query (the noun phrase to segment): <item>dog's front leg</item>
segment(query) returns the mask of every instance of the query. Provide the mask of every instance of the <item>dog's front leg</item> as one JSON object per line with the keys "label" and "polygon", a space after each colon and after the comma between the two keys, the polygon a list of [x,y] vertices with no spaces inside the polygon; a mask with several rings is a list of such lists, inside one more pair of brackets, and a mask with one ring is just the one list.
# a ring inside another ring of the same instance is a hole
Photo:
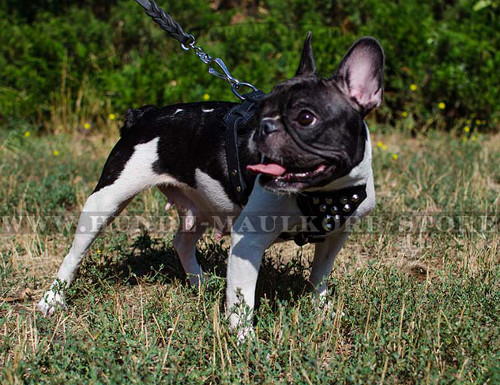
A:
{"label": "dog's front leg", "polygon": [[232,241],[231,250],[228,262],[227,281],[227,309],[231,329],[237,330],[238,339],[243,340],[252,329],[251,323],[255,299],[255,291],[258,274],[263,255],[266,249],[279,235],[274,233],[248,233],[244,232],[234,232],[232,235]]}
{"label": "dog's front leg", "polygon": [[263,190],[257,183],[248,203],[232,227],[230,256],[228,262],[227,281],[226,310],[229,317],[230,327],[236,331],[240,340],[244,339],[252,330],[251,323],[255,299],[255,289],[259,270],[264,252],[279,236],[289,225],[293,225],[293,218],[298,218],[299,214],[290,196],[279,195]]}
{"label": "dog's front leg", "polygon": [[322,302],[326,299],[327,289],[327,278],[331,271],[337,255],[344,245],[349,235],[349,231],[342,227],[339,231],[332,234],[322,243],[318,243],[315,247],[315,251],[310,280],[314,286],[319,297],[319,301]]}
{"label": "dog's front leg", "polygon": [[322,243],[317,244],[315,248],[315,252],[310,279],[311,283],[315,286],[319,299],[319,303],[324,303],[326,299],[327,289],[327,278],[331,271],[337,255],[344,245],[349,235],[351,226],[359,219],[368,215],[375,208],[375,194],[373,176],[370,170],[370,174],[367,179],[367,197],[358,208],[351,219],[341,228],[333,233]]}

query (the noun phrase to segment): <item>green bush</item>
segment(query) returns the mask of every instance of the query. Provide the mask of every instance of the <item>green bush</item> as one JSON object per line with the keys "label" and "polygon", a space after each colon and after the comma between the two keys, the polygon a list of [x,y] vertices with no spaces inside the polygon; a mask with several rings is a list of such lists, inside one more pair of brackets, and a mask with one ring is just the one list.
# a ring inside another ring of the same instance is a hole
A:
{"label": "green bush", "polygon": [[[500,37],[497,26],[500,22],[498,0],[465,0],[444,2],[435,0],[408,1],[362,0],[357,2],[322,0],[261,0],[252,12],[241,9],[214,11],[209,1],[172,0],[158,2],[177,19],[185,29],[197,36],[199,44],[212,55],[223,58],[236,77],[253,83],[268,92],[277,81],[293,76],[298,63],[300,48],[306,32],[312,29],[314,51],[320,73],[329,77],[351,43],[360,36],[371,35],[380,40],[386,51],[385,104],[372,118],[385,125],[406,127],[410,129],[447,128],[468,124],[473,129],[485,127],[496,128],[500,114]],[[0,118],[23,118],[34,121],[50,120],[61,105],[75,122],[101,119],[111,111],[119,113],[130,107],[146,104],[163,104],[200,100],[205,93],[213,99],[234,99],[226,84],[208,75],[204,66],[190,53],[185,52],[150,20],[133,0],[109,1],[26,1],[0,0]]]}

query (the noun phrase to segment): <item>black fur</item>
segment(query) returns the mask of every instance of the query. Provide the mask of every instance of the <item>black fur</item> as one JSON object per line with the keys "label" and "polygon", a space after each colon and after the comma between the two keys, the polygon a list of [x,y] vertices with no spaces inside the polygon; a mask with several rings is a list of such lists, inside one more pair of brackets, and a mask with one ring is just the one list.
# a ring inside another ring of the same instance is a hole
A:
{"label": "black fur", "polygon": [[127,110],[125,117],[125,122],[120,131],[120,135],[123,135],[125,133],[138,122],[143,115],[148,112],[154,110],[158,110],[158,107],[153,105],[148,105],[135,109],[131,109]]}
{"label": "black fur", "polygon": [[[221,183],[228,196],[232,196],[229,181],[228,171],[225,159],[225,129],[223,118],[228,111],[237,104],[228,102],[201,102],[173,105],[160,108],[152,106],[145,106],[128,112],[121,137],[113,149],[105,165],[104,170],[94,192],[114,183],[118,178],[134,151],[134,147],[139,144],[149,142],[158,136],[159,140],[158,148],[159,159],[153,166],[154,171],[160,175],[167,174],[192,187],[196,188],[195,170],[199,169]],[[259,161],[259,153],[249,153],[247,148],[249,139],[256,122],[253,121],[241,129],[239,137],[239,147],[242,170],[246,170],[246,164],[255,163]],[[250,190],[256,177],[245,171],[245,179]],[[203,110],[214,110],[210,112],[203,112]],[[175,113],[178,109],[183,111]]]}
{"label": "black fur", "polygon": [[[255,136],[258,150],[266,157],[265,161],[269,164],[279,164],[288,172],[281,175],[264,174],[260,181],[264,187],[274,191],[295,192],[326,186],[333,180],[346,175],[363,160],[367,136],[363,119],[370,110],[381,103],[383,91],[382,78],[384,58],[383,51],[379,43],[373,38],[362,38],[353,45],[341,63],[339,69],[333,77],[328,80],[317,75],[312,50],[310,32],[305,41],[299,66],[295,77],[277,84],[272,91],[260,101],[259,118],[266,123],[260,127]],[[310,122],[302,120],[301,116],[310,117]],[[324,170],[318,174],[313,173],[319,168]]]}

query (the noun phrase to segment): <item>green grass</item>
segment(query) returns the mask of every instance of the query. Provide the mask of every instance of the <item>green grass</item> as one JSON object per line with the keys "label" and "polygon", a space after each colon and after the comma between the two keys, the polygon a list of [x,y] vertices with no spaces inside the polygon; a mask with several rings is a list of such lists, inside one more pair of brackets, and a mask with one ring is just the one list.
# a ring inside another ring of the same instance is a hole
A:
{"label": "green grass", "polygon": [[[476,132],[498,131],[500,119],[500,40],[498,0],[420,1],[365,0],[358,2],[347,0],[247,0],[242,1],[198,0],[163,0],[157,2],[188,32],[195,36],[198,44],[212,56],[222,58],[236,78],[250,82],[267,93],[278,80],[290,78],[296,71],[303,40],[308,30],[313,32],[313,49],[319,73],[330,78],[351,44],[362,36],[374,36],[381,42],[386,54],[384,81],[384,105],[372,113],[372,120],[392,126],[396,123],[414,130],[469,128]],[[70,133],[86,123],[103,128],[111,113],[146,104],[161,105],[199,100],[207,93],[212,100],[235,98],[225,82],[215,81],[195,55],[183,51],[176,40],[170,39],[132,0],[49,0],[0,0],[0,118],[4,123],[16,117],[40,124],[47,133]]]}
{"label": "green grass", "polygon": [[[198,258],[211,276],[199,293],[188,287],[172,244],[172,233],[148,230],[108,232],[94,244],[69,295],[69,309],[48,319],[34,311],[35,304],[51,281],[70,243],[76,215],[95,183],[113,141],[96,134],[41,136],[32,128],[30,137],[24,137],[25,127],[0,132],[1,175],[0,210],[3,222],[0,243],[0,383],[60,384],[129,383],[145,384],[178,383],[410,384],[492,384],[500,382],[500,266],[499,253],[500,136],[485,136],[466,141],[436,132],[413,139],[397,133],[387,134],[374,132],[374,163],[378,202],[373,218],[364,221],[340,254],[330,278],[330,305],[318,311],[312,304],[308,278],[311,248],[300,249],[288,243],[275,246],[267,253],[258,284],[260,303],[256,316],[255,339],[239,346],[224,320],[225,261],[228,242],[215,243],[209,234],[199,243]],[[14,218],[44,218],[48,216],[72,219],[61,231],[38,228],[16,234],[5,232]],[[163,197],[153,190],[136,198],[125,213],[165,218]],[[452,218],[457,229],[444,231],[442,217]],[[486,225],[466,219],[489,215]]]}

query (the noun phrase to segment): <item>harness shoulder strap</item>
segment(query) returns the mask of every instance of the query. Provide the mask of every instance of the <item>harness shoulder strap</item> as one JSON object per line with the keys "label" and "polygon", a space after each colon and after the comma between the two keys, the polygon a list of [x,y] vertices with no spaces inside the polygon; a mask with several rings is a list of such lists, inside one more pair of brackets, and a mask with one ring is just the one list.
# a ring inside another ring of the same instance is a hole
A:
{"label": "harness shoulder strap", "polygon": [[226,127],[225,135],[226,157],[232,194],[238,204],[243,205],[247,203],[250,192],[247,187],[241,168],[238,147],[238,132],[239,128],[245,125],[253,118],[256,108],[257,103],[265,94],[260,91],[255,91],[244,96],[245,100],[240,104],[234,107],[225,115],[224,120]]}

